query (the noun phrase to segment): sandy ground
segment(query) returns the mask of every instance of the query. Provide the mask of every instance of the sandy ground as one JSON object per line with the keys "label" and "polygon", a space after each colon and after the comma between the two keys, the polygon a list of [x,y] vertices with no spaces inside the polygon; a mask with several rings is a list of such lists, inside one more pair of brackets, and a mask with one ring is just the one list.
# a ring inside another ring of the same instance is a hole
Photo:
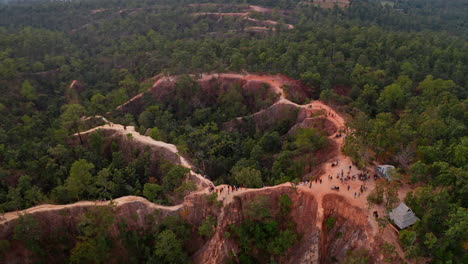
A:
{"label": "sandy ground", "polygon": [[252,11],[262,13],[270,13],[274,11],[274,9],[270,8],[268,8],[256,5],[248,5],[248,6],[240,4],[231,4],[211,3],[203,3],[201,4],[189,4],[186,6],[194,7],[213,6],[221,6],[240,7],[246,7],[245,10],[246,11]]}
{"label": "sandy ground", "polygon": [[175,145],[160,141],[157,141],[148,136],[142,135],[136,131],[134,126],[127,126],[125,127],[119,124],[115,124],[111,122],[105,118],[101,116],[96,116],[96,118],[101,118],[106,124],[102,126],[96,127],[87,131],[79,133],[82,134],[86,134],[91,133],[103,128],[117,131],[125,135],[132,134],[132,139],[143,143],[149,146],[154,146],[166,149],[180,157],[180,165],[189,169],[190,169],[190,173],[199,179],[199,181],[204,183],[207,185],[214,185],[211,181],[203,176],[194,172],[193,170],[194,166],[184,157],[180,153]]}
{"label": "sandy ground", "polygon": [[34,213],[48,211],[53,211],[65,209],[74,207],[89,206],[103,206],[108,205],[112,202],[114,205],[118,206],[129,203],[136,202],[144,202],[152,208],[156,210],[159,209],[173,211],[177,210],[183,207],[183,204],[172,206],[164,206],[152,203],[145,199],[141,197],[135,196],[126,196],[110,201],[82,201],[71,204],[61,205],[44,204],[20,211],[5,213],[0,218],[0,225],[6,222],[13,220],[17,218],[21,215]]}
{"label": "sandy ground", "polygon": [[[152,86],[152,88],[157,86],[161,84],[163,82],[167,82],[165,81],[171,82],[176,80],[176,78],[175,76],[171,76],[163,77],[159,75],[156,76],[152,78],[157,78],[157,80]],[[133,97],[128,101],[121,105],[116,108],[116,110],[119,110],[126,105],[140,98],[144,95],[144,92],[142,92]]]}
{"label": "sandy ground", "polygon": [[245,31],[260,32],[271,31],[275,31],[275,29],[274,28],[262,27],[257,26],[253,27],[248,27],[244,28]]}
{"label": "sandy ground", "polygon": [[207,15],[222,16],[239,16],[241,17],[248,16],[248,13],[229,13],[211,12],[202,12],[198,13],[193,13],[194,16],[203,16]]}
{"label": "sandy ground", "polygon": [[[248,17],[247,16],[246,20],[256,23],[266,25],[270,25],[274,26],[279,24],[279,22],[272,20],[260,20]],[[285,24],[288,29],[293,29],[294,27],[293,25],[289,24]]]}
{"label": "sandy ground", "polygon": [[[270,20],[271,19],[265,20],[261,20],[249,17],[249,13],[247,12],[230,13],[210,12],[201,12],[197,13],[192,13],[193,16],[216,16],[223,17],[227,16],[236,17],[244,17],[244,19],[261,25],[270,25],[274,26],[279,24],[279,22],[278,21]],[[285,26],[289,29],[293,29],[294,27],[293,25],[289,24],[285,24]],[[254,9],[258,10],[262,10],[266,8],[258,7],[257,7]],[[261,13],[270,12],[268,11],[264,11]]]}
{"label": "sandy ground", "polygon": [[[345,183],[336,178],[337,174],[341,174],[341,170],[345,175],[356,175],[361,172],[352,163],[351,159],[341,152],[341,148],[344,143],[344,138],[345,134],[338,138],[335,137],[336,133],[329,136],[329,140],[336,142],[339,147],[338,155],[328,162],[321,165],[324,172],[318,177],[323,181],[312,181],[312,188],[309,183],[305,184],[304,182],[300,183],[297,187],[300,191],[312,192],[321,205],[323,195],[330,193],[338,193],[347,199],[349,203],[360,208],[367,208],[367,195],[374,187],[374,181],[370,180],[365,183],[359,180],[351,180]],[[337,128],[345,128],[345,121],[341,115],[320,101],[314,101],[305,105],[297,105],[284,98],[284,93],[282,91],[280,100],[276,103],[288,103],[296,105],[303,108],[307,108],[315,110],[323,110],[326,114],[326,118],[333,122]],[[227,203],[231,202],[234,196],[247,192],[255,191],[259,189],[248,189],[242,188],[241,190],[227,194],[226,188],[219,197]],[[282,90],[281,88],[282,84],[280,80],[274,78],[270,79],[266,76],[261,76],[263,80],[267,80],[266,82],[278,89]],[[360,194],[360,186],[364,184],[368,188],[366,192]],[[292,186],[289,182],[281,185],[270,187],[263,188],[275,188],[279,186]],[[323,210],[319,205],[319,218],[323,216]],[[333,186],[340,186],[340,191],[330,189]],[[331,166],[331,162],[338,161],[338,165],[334,167]],[[217,189],[222,188],[226,186],[218,186]],[[329,174],[333,179],[328,179]],[[360,195],[354,196],[355,193]],[[321,224],[321,221],[316,222]],[[252,75],[250,78],[254,78]],[[348,191],[348,185],[350,188]]]}
{"label": "sandy ground", "polygon": [[[367,196],[375,186],[373,178],[365,183],[367,190],[361,193],[360,186],[365,184],[357,179],[343,183],[335,177],[343,171],[344,176],[349,175],[356,175],[360,172],[356,167],[352,165],[350,158],[344,155],[341,150],[344,143],[345,133],[341,133],[341,137],[336,138],[334,134],[329,136],[330,140],[335,142],[339,147],[338,154],[327,162],[321,165],[321,171],[324,172],[319,177],[322,181],[312,181],[312,185],[301,183],[296,187],[299,191],[313,193],[316,198],[319,205],[318,212],[318,220],[316,223],[319,228],[323,219],[323,209],[321,205],[323,196],[330,193],[336,193],[346,198],[349,203],[367,211],[369,222],[372,228],[372,232],[376,235],[379,230],[377,223],[372,215],[373,210],[377,210],[380,215],[384,216],[384,208],[381,206],[370,209],[367,202]],[[313,101],[304,105],[299,105],[292,102],[285,98],[285,94],[282,87],[287,81],[284,77],[277,75],[230,74],[205,74],[200,78],[205,79],[209,79],[222,76],[227,77],[242,78],[249,80],[261,81],[270,85],[274,91],[281,96],[275,104],[281,103],[294,105],[298,107],[310,109],[315,111],[322,110],[326,118],[335,124],[337,128],[343,130],[346,126],[345,120],[342,116],[327,105],[320,101]],[[134,127],[128,125],[126,129],[121,125],[112,123],[103,117],[97,115],[97,118],[101,118],[106,124],[81,133],[90,133],[100,128],[113,129],[125,134],[132,134],[134,140],[137,140],[145,144],[165,148],[173,153],[179,153],[175,145],[153,140],[151,137],[144,136],[135,131]],[[12,212],[4,214],[0,223],[14,219],[20,214],[49,210],[58,210],[69,207],[95,204],[100,205],[108,204],[110,202],[96,202],[85,201],[67,205],[41,205],[18,212]],[[242,188],[237,191],[228,193],[226,185],[215,186],[220,196],[217,198],[226,204],[232,202],[234,197],[249,192],[253,192],[264,189],[273,189],[282,186],[292,186],[291,183],[285,183],[277,186],[270,186],[259,189],[250,189]],[[133,196],[127,196],[113,200],[118,204],[127,203],[137,201],[142,201],[149,203],[145,198]],[[151,204],[157,209],[162,209],[175,210],[183,206],[182,204],[174,206],[167,207]],[[193,170],[193,166],[184,157],[180,156],[181,165]],[[213,183],[201,175],[195,173],[191,170],[191,173],[207,184],[212,185]],[[400,199],[402,199],[410,189],[407,185],[399,190]],[[190,195],[209,192],[208,187]],[[330,189],[333,186],[340,186],[340,191]],[[338,161],[338,166],[331,167],[331,163]],[[368,168],[370,171],[370,175],[373,175],[373,168]],[[161,78],[154,85],[164,80],[166,78]],[[329,174],[333,179],[328,179]],[[218,191],[224,189],[222,193]]]}

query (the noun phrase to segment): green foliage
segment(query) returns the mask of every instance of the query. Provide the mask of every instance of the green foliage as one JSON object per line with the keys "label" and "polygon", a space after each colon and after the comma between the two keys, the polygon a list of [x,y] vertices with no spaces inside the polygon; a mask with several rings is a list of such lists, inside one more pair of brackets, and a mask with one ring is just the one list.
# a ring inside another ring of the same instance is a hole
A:
{"label": "green foliage", "polygon": [[329,230],[333,229],[333,226],[334,228],[336,222],[336,218],[335,218],[331,216],[327,218],[324,223],[325,223],[326,228]]}
{"label": "green foliage", "polygon": [[174,191],[175,188],[179,187],[182,183],[187,174],[190,170],[184,167],[180,166],[172,166],[172,168],[165,174],[162,185],[163,191],[168,192]]}
{"label": "green foliage", "polygon": [[155,202],[157,197],[158,197],[163,190],[161,186],[157,184],[150,183],[146,183],[144,186],[143,191],[143,196],[149,200],[150,201]]}
{"label": "green foliage", "polygon": [[16,188],[10,187],[7,194],[6,193],[6,198],[7,202],[3,204],[1,208],[5,210],[11,210],[18,209],[24,207],[30,207],[42,201],[46,198],[39,187],[33,185],[32,178],[28,175],[22,175],[19,179]]}
{"label": "green foliage", "polygon": [[375,188],[374,188],[368,196],[367,199],[369,203],[376,204],[378,205],[383,203],[384,202],[385,184],[382,179],[382,181],[376,182]]}
{"label": "green foliage", "polygon": [[286,194],[282,194],[279,201],[280,203],[280,212],[282,216],[288,216],[292,208],[293,203],[289,196]]}
{"label": "green foliage", "polygon": [[15,226],[14,231],[13,238],[20,241],[24,244],[26,248],[35,254],[41,255],[44,254],[42,246],[40,242],[41,238],[43,234],[43,231],[38,220],[34,216],[27,214],[23,215],[20,215]]}
{"label": "green foliage", "polygon": [[179,187],[175,189],[175,192],[179,194],[181,197],[185,197],[185,195],[189,195],[188,194],[197,190],[197,184],[192,180],[188,180],[184,182],[179,186]]}
{"label": "green foliage", "polygon": [[406,232],[400,238],[408,256],[412,257],[420,255],[425,255],[435,259],[447,260],[463,261],[464,256],[463,252],[467,234],[466,227],[468,216],[465,208],[460,207],[455,204],[451,203],[451,196],[446,189],[436,191],[430,187],[423,187],[414,192],[408,193],[405,201],[414,211],[417,216],[422,220],[416,223],[414,229],[410,232]]}
{"label": "green foliage", "polygon": [[198,230],[199,235],[203,237],[208,238],[212,237],[215,231],[216,225],[216,218],[213,216],[209,215],[202,223],[199,227]]}
{"label": "green foliage", "polygon": [[97,132],[91,134],[90,137],[89,142],[90,146],[97,154],[101,154],[104,144],[104,136],[102,132],[98,130]]}
{"label": "green foliage", "polygon": [[276,256],[280,256],[282,255],[297,242],[298,238],[298,235],[293,231],[289,229],[285,229],[287,230],[281,231],[279,232],[278,236],[273,239],[274,240],[270,242],[268,246],[268,252],[273,255]]}
{"label": "green foliage", "polygon": [[[0,210],[8,211],[25,208],[48,199],[64,203],[80,199],[110,199],[125,195],[141,195],[150,175],[155,175],[154,182],[164,187],[166,171],[136,155],[126,160],[112,142],[110,153],[103,149],[99,138],[93,138],[90,151],[81,146],[67,146],[67,137],[85,128],[81,116],[106,113],[127,125],[135,124],[139,132],[156,126],[159,130],[154,137],[178,145],[202,172],[218,182],[236,183],[230,174],[234,167],[249,167],[260,171],[264,183],[272,184],[296,180],[315,166],[313,156],[309,151],[317,148],[316,135],[300,138],[297,146],[283,137],[296,119],[296,112],[267,131],[257,128],[251,118],[238,132],[224,130],[224,123],[238,116],[251,114],[268,106],[278,98],[262,87],[255,94],[232,84],[211,90],[197,85],[196,75],[179,77],[175,90],[162,89],[158,101],[147,93],[141,97],[141,109],[129,109],[121,113],[113,109],[152,83],[140,85],[140,81],[160,73],[173,75],[232,70],[283,74],[306,82],[306,91],[314,98],[320,97],[348,115],[347,124],[351,124],[344,151],[361,165],[368,165],[376,160],[398,164],[402,171],[402,181],[408,173],[412,182],[424,187],[408,196],[408,202],[421,220],[414,228],[416,238],[414,254],[429,258],[436,263],[466,263],[464,223],[467,201],[467,159],[466,88],[467,84],[466,5],[464,0],[430,0],[394,1],[393,6],[375,1],[354,1],[345,9],[324,9],[300,5],[294,0],[279,1],[253,0],[248,3],[277,9],[273,13],[249,14],[256,19],[281,21],[275,31],[258,34],[244,31],[247,22],[234,18],[220,20],[188,15],[194,12],[243,12],[239,6],[191,7],[179,1],[164,1],[160,4],[141,0],[122,2],[89,0],[85,5],[81,2],[33,1],[2,5],[0,29]],[[390,186],[374,196],[388,207],[396,203],[395,192]],[[77,98],[64,97],[64,91],[75,78],[84,84]],[[71,166],[78,160],[86,160],[96,167],[71,177]],[[179,176],[170,175],[165,187],[171,191],[190,190],[190,185],[179,184]],[[300,103],[308,96],[296,96],[290,86],[285,88],[289,96]],[[255,255],[245,253],[238,257],[241,262],[254,261]],[[86,182],[73,189],[74,178],[83,178]],[[295,30],[284,30],[282,22],[294,24]],[[283,15],[278,10],[288,9]]]}
{"label": "green foliage", "polygon": [[62,113],[59,119],[60,119],[62,127],[71,133],[75,133],[76,132],[80,129],[81,123],[80,119],[85,113],[85,108],[82,106],[78,104],[71,104],[69,105],[64,105],[62,108]]}
{"label": "green foliage", "polygon": [[314,152],[324,147],[325,147],[328,142],[327,138],[323,133],[319,133],[317,129],[301,128],[300,127],[294,135],[294,142],[297,147],[300,151],[307,151]]}
{"label": "green foliage", "polygon": [[106,98],[101,93],[97,93],[93,95],[90,100],[90,108],[93,113],[93,114],[97,114],[104,113],[105,112],[107,108],[105,104],[106,102]]}
{"label": "green foliage", "polygon": [[174,232],[170,230],[165,230],[157,236],[154,250],[154,254],[157,260],[161,263],[188,263],[188,257],[183,250],[181,241],[179,240]]}
{"label": "green foliage", "polygon": [[[249,263],[260,261],[274,260],[278,257],[281,256],[299,240],[299,236],[294,229],[294,224],[284,212],[289,210],[292,203],[288,195],[284,194],[279,198],[280,215],[276,216],[272,215],[269,209],[271,203],[267,196],[257,196],[252,203],[246,205],[244,209],[245,220],[237,226],[231,225],[229,229],[230,235],[239,245],[238,261]],[[279,216],[283,225],[278,222]]]}
{"label": "green foliage", "polygon": [[64,186],[68,192],[69,197],[76,200],[83,198],[87,188],[87,186],[91,185],[93,178],[92,173],[91,175],[91,170],[94,169],[94,165],[83,159],[75,161],[71,167],[69,176],[66,180]]}
{"label": "green foliage", "polygon": [[271,215],[270,209],[271,203],[268,197],[266,196],[256,196],[252,202],[247,204],[246,205],[243,212],[245,217],[249,219],[256,220],[261,220],[270,217]]}
{"label": "green foliage", "polygon": [[399,238],[403,248],[405,250],[405,254],[408,258],[415,257],[417,252],[416,251],[416,234],[414,231],[406,230],[401,230],[399,234]]}
{"label": "green foliage", "polygon": [[115,221],[115,217],[112,206],[108,206],[106,207],[97,207],[84,214],[78,225],[81,234],[78,238],[78,240],[74,247],[71,251],[70,260],[71,263],[105,263],[108,258],[113,245],[109,232],[112,225]]}
{"label": "green foliage", "polygon": [[151,129],[150,133],[150,137],[154,139],[155,140],[159,141],[163,141],[165,140],[165,136],[163,132],[159,129],[156,127],[155,127]]}
{"label": "green foliage", "polygon": [[356,250],[350,250],[346,252],[346,256],[342,263],[345,264],[366,264],[370,263],[370,259],[369,252],[365,249],[358,249]]}
{"label": "green foliage", "polygon": [[384,111],[397,110],[402,108],[406,102],[407,96],[404,89],[398,84],[391,84],[393,85],[386,86],[381,93],[379,98],[377,101],[377,105]]}
{"label": "green foliage", "polygon": [[254,168],[246,167],[244,168],[234,168],[232,172],[231,170],[232,175],[238,184],[248,188],[258,188],[262,187],[263,183],[262,181],[261,172]]}
{"label": "green foliage", "polygon": [[385,243],[381,246],[381,250],[383,251],[384,255],[384,261],[387,262],[392,263],[397,261],[398,260],[399,260],[398,254],[395,249],[395,245],[391,244],[387,242],[383,242]]}
{"label": "green foliage", "polygon": [[30,101],[38,100],[37,99],[38,97],[36,89],[32,86],[30,82],[26,80],[26,81],[23,82],[21,88],[21,95],[26,99]]}

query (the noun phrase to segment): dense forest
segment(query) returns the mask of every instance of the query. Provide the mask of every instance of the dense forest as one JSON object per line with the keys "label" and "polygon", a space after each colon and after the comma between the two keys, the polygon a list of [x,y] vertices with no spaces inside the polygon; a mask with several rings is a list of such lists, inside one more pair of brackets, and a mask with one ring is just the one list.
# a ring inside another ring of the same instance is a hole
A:
{"label": "dense forest", "polygon": [[[182,179],[187,173],[185,168],[161,162],[156,172],[152,171],[149,157],[141,153],[126,161],[117,144],[103,150],[104,138],[99,132],[92,135],[89,148],[68,144],[73,134],[91,127],[80,120],[82,116],[107,115],[116,123],[135,126],[142,134],[148,131],[152,138],[174,144],[213,182],[258,187],[302,180],[302,174],[314,166],[313,154],[329,146],[326,136],[315,129],[302,129],[293,134],[287,134],[293,123],[286,120],[267,130],[256,130],[249,127],[234,132],[223,129],[223,122],[254,113],[271,105],[276,98],[274,94],[259,96],[243,94],[237,86],[214,98],[208,98],[201,93],[193,75],[210,72],[241,72],[280,73],[302,81],[310,88],[309,98],[301,98],[303,102],[319,99],[348,115],[351,133],[346,139],[345,152],[361,167],[376,161],[396,165],[399,173],[418,188],[408,194],[405,201],[422,221],[399,234],[407,258],[425,257],[435,263],[467,263],[468,198],[468,81],[467,2],[463,0],[402,0],[388,1],[352,0],[347,8],[323,8],[308,1],[288,0],[207,1],[199,0],[99,0],[53,1],[39,0],[35,1],[7,1],[0,5],[0,162],[0,211],[7,212],[23,209],[42,203],[67,203],[83,200],[112,199],[127,195],[140,195],[160,204],[172,204],[176,196],[194,188],[183,183]],[[135,244],[133,240],[152,246],[131,249],[142,259],[128,260],[133,263],[185,263],[188,258],[186,235],[189,228],[175,219],[169,219],[149,232],[122,233],[124,243]],[[291,225],[277,224],[274,216],[268,212],[264,216],[233,227],[231,233],[244,249],[245,262],[260,258],[249,250],[249,244],[242,244],[243,239],[254,239],[256,247],[265,254],[280,255],[297,240]],[[104,261],[113,246],[105,230],[91,228],[89,222],[113,221],[112,212],[93,212],[86,216],[79,232],[82,240],[78,246],[66,245],[70,262]],[[145,80],[162,73],[168,75],[179,75],[173,97],[146,101],[141,113],[121,113],[115,108],[150,86]],[[195,14],[206,12],[244,12],[247,3],[271,8],[271,12],[249,11],[249,16],[258,20],[279,21],[264,32],[251,32],[252,20],[235,17],[217,17]],[[26,235],[27,225],[35,226],[34,220],[25,216],[14,237],[30,241],[31,250],[46,262],[54,247],[43,247]],[[275,244],[263,249],[250,231],[275,228],[266,238],[284,235],[285,249]],[[70,86],[73,80],[79,80],[80,89]],[[100,245],[99,251],[86,251],[93,245]],[[217,3],[222,5],[189,5],[195,3]],[[0,251],[6,249],[5,241],[1,241]],[[167,248],[169,242],[175,249]]]}

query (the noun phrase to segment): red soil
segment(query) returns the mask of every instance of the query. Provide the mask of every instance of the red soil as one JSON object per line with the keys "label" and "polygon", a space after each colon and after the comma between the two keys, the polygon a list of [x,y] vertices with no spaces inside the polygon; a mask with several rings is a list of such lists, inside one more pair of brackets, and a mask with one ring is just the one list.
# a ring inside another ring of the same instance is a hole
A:
{"label": "red soil", "polygon": [[[343,239],[332,242],[322,236],[322,257],[329,252],[341,257],[344,253],[343,248],[350,247],[364,247],[379,251],[375,247],[376,241],[387,239],[398,248],[397,252],[401,254],[396,238],[391,236],[378,237],[379,230],[371,212],[376,209],[369,210],[366,197],[375,186],[375,182],[371,180],[366,183],[367,191],[356,197],[354,194],[360,193],[360,187],[363,183],[358,180],[341,183],[335,176],[341,173],[353,175],[357,174],[361,171],[353,165],[351,159],[343,154],[341,150],[346,134],[343,132],[341,137],[335,137],[338,130],[345,130],[345,121],[342,115],[320,101],[314,101],[304,105],[299,105],[288,100],[282,87],[286,83],[291,83],[290,79],[284,76],[278,75],[228,74],[203,75],[199,81],[204,82],[220,76],[227,78],[239,78],[245,81],[258,81],[266,83],[281,96],[273,106],[281,104],[292,106],[298,108],[304,120],[312,114],[322,114],[315,119],[325,119],[323,126],[328,133],[331,144],[329,150],[319,154],[319,159],[322,164],[317,170],[321,172],[316,174],[323,182],[313,182],[311,187],[307,184],[301,184],[297,187],[297,191],[314,197],[310,204],[304,204],[304,209],[294,209],[298,210],[316,210],[316,220],[308,222],[299,214],[296,219],[303,229],[309,224],[322,231],[324,220],[330,216],[336,216],[338,225],[343,232]],[[208,243],[200,255],[195,255],[195,262],[202,263],[214,263],[233,250],[232,243],[221,237],[224,233],[222,226],[239,220],[238,218],[223,220],[223,212],[218,217],[217,235]],[[275,190],[282,190],[286,187],[291,187],[290,182],[276,186],[253,189],[242,189],[234,193],[224,192],[217,198],[225,203],[223,208],[235,216],[239,209],[235,204],[238,199],[242,199],[249,195],[257,195],[261,193],[278,194]],[[64,206],[42,205],[25,210],[20,213],[34,213],[41,211],[57,210],[85,205],[91,202],[82,202]],[[195,197],[204,193],[208,193],[208,188],[187,196],[184,206],[196,203]],[[151,138],[141,138],[142,142],[172,149],[172,146],[165,146],[165,142],[155,143]],[[122,204],[143,199],[136,197],[123,197],[115,200]],[[18,214],[13,212],[4,214],[5,219],[0,223],[6,223],[17,218]],[[153,87],[160,87],[161,83],[166,81],[173,82],[175,77],[166,77],[158,80]],[[166,208],[146,202],[143,203],[165,210],[179,210],[182,205]],[[407,185],[398,192],[401,198],[411,189]],[[339,191],[332,190],[331,187],[336,185],[341,187]],[[331,162],[338,161],[338,165],[332,167]],[[134,137],[143,137],[140,135],[132,132]],[[221,185],[216,187],[218,190],[227,186]],[[318,204],[317,209],[310,208],[314,204]],[[267,112],[267,109],[253,115]],[[332,175],[332,179],[327,179],[328,175]],[[376,210],[383,211],[381,206]],[[198,215],[196,219],[201,219],[202,216]],[[127,104],[137,99],[133,98]],[[301,201],[295,198],[295,203]],[[312,257],[317,255],[310,253]],[[199,180],[204,180],[202,176]],[[307,263],[316,261],[311,260]]]}

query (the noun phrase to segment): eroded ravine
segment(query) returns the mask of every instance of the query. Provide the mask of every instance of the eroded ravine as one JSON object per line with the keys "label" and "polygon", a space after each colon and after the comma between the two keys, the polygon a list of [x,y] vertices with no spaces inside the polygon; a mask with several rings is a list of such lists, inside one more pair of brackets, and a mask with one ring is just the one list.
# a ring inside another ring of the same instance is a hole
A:
{"label": "eroded ravine", "polygon": [[[302,185],[292,188],[290,183],[256,189],[242,189],[233,193],[224,192],[217,198],[224,203],[221,208],[215,210],[206,203],[205,194],[208,192],[206,188],[214,183],[194,171],[194,166],[180,154],[175,145],[155,140],[136,131],[134,127],[115,124],[99,116],[106,124],[80,133],[83,137],[99,130],[111,135],[117,136],[136,144],[151,148],[173,163],[178,164],[190,169],[190,178],[196,180],[199,190],[185,197],[183,203],[173,206],[162,206],[152,203],[141,197],[127,196],[115,199],[113,203],[122,217],[127,217],[131,214],[137,214],[139,220],[157,209],[164,215],[176,214],[183,210],[188,221],[196,227],[206,217],[208,210],[217,216],[218,222],[215,235],[198,249],[193,258],[196,263],[223,263],[231,251],[236,250],[235,243],[223,238],[227,225],[240,222],[242,218],[242,203],[248,202],[258,195],[278,196],[285,192],[291,195],[294,205],[291,214],[303,239],[290,253],[291,258],[285,263],[327,263],[332,260],[325,256],[330,255],[342,259],[347,250],[360,247],[376,251],[372,246],[377,230],[370,217],[367,209],[366,194],[355,198],[354,193],[360,189],[361,181],[349,181],[350,189],[337,192],[331,189],[331,185],[338,185],[338,181],[334,176],[343,171],[355,174],[359,172],[350,159],[341,152],[344,141],[343,137],[336,137],[336,133],[343,133],[345,129],[345,122],[343,117],[328,106],[317,100],[304,105],[295,104],[286,98],[281,77],[274,77],[245,74],[222,74],[228,78],[241,78],[268,83],[272,89],[280,95],[278,101],[268,108],[252,115],[260,115],[276,105],[283,104],[299,109],[298,115],[304,117],[296,124],[299,126],[310,119],[311,114],[315,114],[335,127],[328,132],[329,140],[337,147],[335,155],[329,161],[339,161],[338,166],[332,167],[326,162],[321,165],[320,172],[321,182],[312,182],[312,186]],[[0,239],[8,238],[11,234],[15,219],[21,214],[32,214],[46,219],[49,217],[56,218],[59,212],[66,211],[70,214],[81,214],[85,208],[109,205],[109,201],[84,201],[66,205],[41,205],[17,212],[6,213],[0,221],[2,228]],[[335,229],[325,230],[324,223],[330,216],[337,219]],[[155,81],[154,87],[166,81],[174,81],[174,77],[162,77]],[[139,94],[118,109],[124,109],[126,105],[134,103],[143,95]],[[202,75],[202,82],[221,75]],[[341,239],[330,239],[330,234],[337,234],[342,233]],[[369,191],[373,189],[373,181],[367,185]],[[327,175],[333,176],[333,180],[329,180]],[[217,190],[226,186],[219,185]]]}

